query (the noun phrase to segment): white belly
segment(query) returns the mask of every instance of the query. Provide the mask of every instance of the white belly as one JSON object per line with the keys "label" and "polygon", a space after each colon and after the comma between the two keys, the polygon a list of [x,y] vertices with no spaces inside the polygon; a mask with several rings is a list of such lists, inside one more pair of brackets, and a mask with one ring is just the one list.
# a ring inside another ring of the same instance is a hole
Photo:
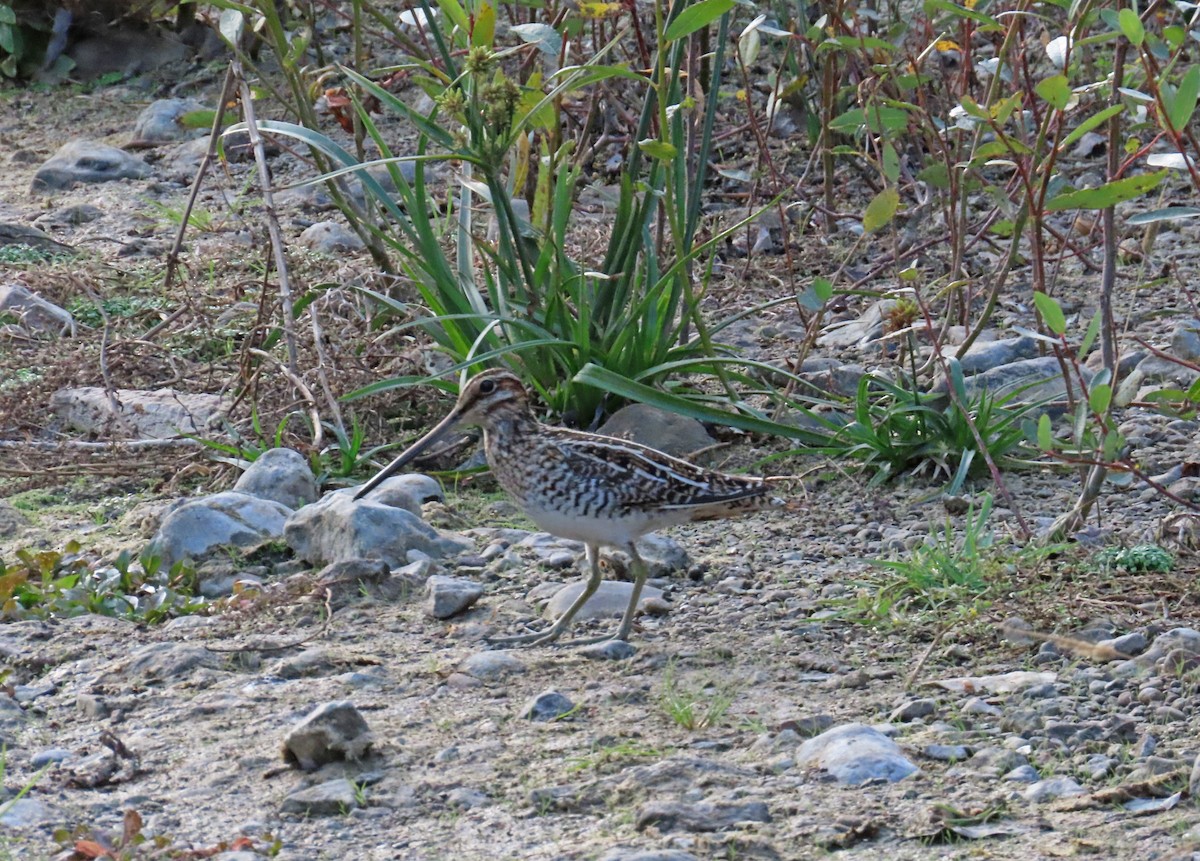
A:
{"label": "white belly", "polygon": [[667,525],[661,517],[650,517],[640,514],[616,518],[599,518],[574,516],[558,511],[530,506],[524,511],[542,530],[558,536],[597,545],[622,546],[628,545],[644,534]]}

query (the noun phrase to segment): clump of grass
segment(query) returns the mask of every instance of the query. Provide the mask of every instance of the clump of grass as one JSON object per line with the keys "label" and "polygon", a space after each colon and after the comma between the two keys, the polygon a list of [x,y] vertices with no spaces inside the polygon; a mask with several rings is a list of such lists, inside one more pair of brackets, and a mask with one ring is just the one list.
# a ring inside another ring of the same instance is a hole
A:
{"label": "clump of grass", "polygon": [[711,728],[721,723],[736,696],[736,691],[729,683],[721,684],[707,683],[699,688],[686,685],[679,679],[676,664],[672,661],[667,665],[664,675],[662,692],[660,702],[667,716],[676,724],[690,732]]}

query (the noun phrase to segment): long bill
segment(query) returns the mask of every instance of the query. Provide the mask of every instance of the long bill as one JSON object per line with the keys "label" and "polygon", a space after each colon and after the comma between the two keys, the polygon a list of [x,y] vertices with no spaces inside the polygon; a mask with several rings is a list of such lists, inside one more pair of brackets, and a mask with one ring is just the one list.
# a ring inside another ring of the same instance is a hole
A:
{"label": "long bill", "polygon": [[455,427],[459,419],[461,411],[454,408],[446,417],[427,433],[392,461],[365,484],[356,492],[353,498],[359,500],[379,486],[384,481],[421,454]]}

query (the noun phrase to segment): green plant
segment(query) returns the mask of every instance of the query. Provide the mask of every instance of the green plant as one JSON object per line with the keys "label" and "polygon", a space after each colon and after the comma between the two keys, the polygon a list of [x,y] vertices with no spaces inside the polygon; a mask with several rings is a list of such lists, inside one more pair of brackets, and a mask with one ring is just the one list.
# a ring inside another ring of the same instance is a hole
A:
{"label": "green plant", "polygon": [[618,770],[628,762],[661,758],[665,754],[661,749],[630,739],[622,739],[605,743],[594,743],[588,753],[571,757],[567,760],[566,771],[572,773],[585,770],[606,773]]}
{"label": "green plant", "polygon": [[1025,434],[1020,421],[1035,405],[1014,403],[1014,394],[998,398],[985,390],[968,399],[960,375],[952,384],[958,387],[959,398],[939,407],[936,403],[940,398],[869,375],[860,380],[853,406],[853,420],[836,430],[820,451],[831,456],[859,461],[864,469],[873,470],[871,485],[878,484],[904,471],[926,471],[952,479],[948,492],[957,493],[967,478],[980,474],[986,463],[970,424],[973,423],[993,462],[1007,462],[1024,445]]}
{"label": "green plant", "polygon": [[687,730],[694,731],[712,728],[721,723],[737,695],[735,688],[729,683],[707,683],[697,688],[684,685],[679,678],[677,663],[670,661],[664,671],[660,703],[667,715],[674,723]]}
{"label": "green plant", "polygon": [[207,604],[196,596],[196,572],[181,560],[165,571],[161,558],[152,546],[148,546],[135,561],[126,550],[109,563],[87,559],[77,542],[69,542],[63,552],[18,550],[16,565],[0,559],[0,618],[11,620],[57,616],[74,616],[91,613],[156,623],[174,616],[197,612]]}
{"label": "green plant", "polygon": [[399,447],[400,443],[395,443],[375,446],[364,451],[365,431],[356,417],[352,417],[350,433],[346,432],[343,428],[331,423],[323,422],[325,429],[334,435],[334,444],[324,448],[314,456],[313,470],[319,485],[323,485],[331,479],[348,479],[375,457],[385,452]]}
{"label": "green plant", "polygon": [[1159,546],[1150,544],[1140,544],[1125,548],[1108,547],[1097,552],[1093,558],[1093,563],[1100,571],[1110,571],[1116,569],[1121,569],[1134,573],[1156,572],[1167,573],[1174,569],[1175,561],[1169,552]]}

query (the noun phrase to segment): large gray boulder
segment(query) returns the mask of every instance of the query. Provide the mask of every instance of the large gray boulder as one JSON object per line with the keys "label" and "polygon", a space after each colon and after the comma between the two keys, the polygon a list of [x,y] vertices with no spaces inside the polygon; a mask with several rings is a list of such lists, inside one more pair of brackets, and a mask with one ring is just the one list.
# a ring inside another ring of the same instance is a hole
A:
{"label": "large gray boulder", "polygon": [[52,395],[50,409],[68,425],[84,433],[108,437],[142,439],[169,439],[184,434],[198,434],[208,431],[231,406],[228,400],[215,394],[181,392],[170,389],[148,391],[119,389],[108,392],[100,387],[63,388]]}
{"label": "large gray boulder", "polygon": [[293,510],[315,501],[320,497],[317,483],[306,459],[297,451],[286,448],[275,448],[262,453],[246,470],[235,484],[233,490],[268,500],[273,500]]}
{"label": "large gray boulder", "polygon": [[473,543],[460,537],[442,534],[405,508],[385,504],[370,496],[359,501],[353,498],[354,488],[327,493],[322,499],[295,512],[288,520],[284,529],[284,537],[290,548],[301,558],[316,566],[353,559],[381,559],[394,569],[410,562],[410,552],[436,559],[457,556],[472,549]]}
{"label": "large gray boulder", "polygon": [[106,182],[129,178],[142,179],[150,175],[150,167],[141,159],[113,146],[89,140],[75,140],[64,145],[38,169],[32,181],[31,192],[38,193],[68,189],[77,184]]}
{"label": "large gray boulder", "polygon": [[167,514],[152,540],[167,566],[185,558],[200,561],[227,547],[249,548],[282,537],[286,521],[293,510],[278,502],[236,491],[227,491],[184,502]]}

